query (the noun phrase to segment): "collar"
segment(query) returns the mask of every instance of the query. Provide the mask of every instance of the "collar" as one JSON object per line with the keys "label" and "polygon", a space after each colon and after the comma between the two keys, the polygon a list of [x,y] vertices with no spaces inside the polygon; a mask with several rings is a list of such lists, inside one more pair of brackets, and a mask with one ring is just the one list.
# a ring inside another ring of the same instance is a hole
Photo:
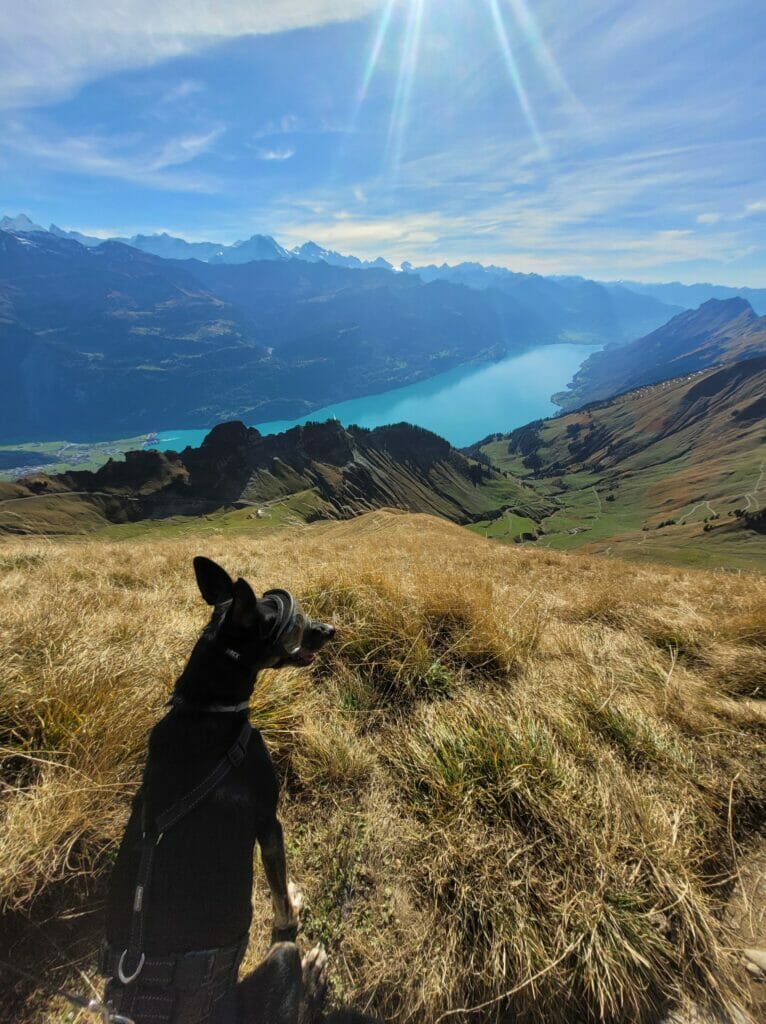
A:
{"label": "collar", "polygon": [[219,704],[197,705],[188,701],[180,695],[173,695],[168,701],[166,706],[173,708],[178,707],[188,710],[194,710],[204,713],[231,713],[240,712],[249,709],[249,700],[244,701],[234,705],[223,705]]}
{"label": "collar", "polygon": [[[211,643],[215,643],[219,640],[219,636],[228,613],[233,603],[233,599],[228,599],[215,606],[211,622],[203,629],[202,633],[203,637]],[[242,654],[233,648],[219,648],[226,657],[243,667],[242,662]],[[230,710],[229,706],[225,706],[224,710]]]}

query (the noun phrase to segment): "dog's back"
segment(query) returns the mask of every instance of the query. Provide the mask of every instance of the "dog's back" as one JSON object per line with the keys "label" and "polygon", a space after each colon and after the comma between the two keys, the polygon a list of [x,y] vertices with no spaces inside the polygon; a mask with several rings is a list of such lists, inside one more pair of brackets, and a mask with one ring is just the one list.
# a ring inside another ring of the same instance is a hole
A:
{"label": "dog's back", "polygon": [[[234,945],[244,937],[250,926],[254,844],[264,827],[274,819],[279,789],[270,757],[259,733],[253,730],[244,761],[231,770],[215,791],[163,837],[157,848],[150,887],[146,895],[144,952],[149,956]],[[117,949],[127,947],[140,854],[143,820],[152,822],[176,801],[193,791],[234,743],[244,721],[244,715],[202,716],[174,709],[152,730],[143,784],[134,801],[132,812],[114,869],[108,902],[107,941]]]}

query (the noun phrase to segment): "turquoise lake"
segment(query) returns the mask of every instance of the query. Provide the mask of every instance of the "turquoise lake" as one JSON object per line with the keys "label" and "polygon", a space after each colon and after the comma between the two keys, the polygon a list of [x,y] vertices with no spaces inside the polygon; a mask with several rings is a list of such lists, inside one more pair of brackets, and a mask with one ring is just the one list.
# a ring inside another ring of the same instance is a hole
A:
{"label": "turquoise lake", "polygon": [[[306,422],[336,418],[345,426],[353,424],[373,428],[381,425],[405,421],[427,428],[444,437],[457,447],[464,447],[492,433],[509,431],[528,422],[554,413],[558,408],[550,400],[551,394],[564,389],[584,360],[601,346],[558,344],[544,346],[491,363],[459,367],[429,379],[389,391],[326,406],[298,419],[251,424],[265,434],[277,433]],[[163,431],[158,434],[160,449],[182,450],[187,445],[198,447],[206,435],[207,429]]]}

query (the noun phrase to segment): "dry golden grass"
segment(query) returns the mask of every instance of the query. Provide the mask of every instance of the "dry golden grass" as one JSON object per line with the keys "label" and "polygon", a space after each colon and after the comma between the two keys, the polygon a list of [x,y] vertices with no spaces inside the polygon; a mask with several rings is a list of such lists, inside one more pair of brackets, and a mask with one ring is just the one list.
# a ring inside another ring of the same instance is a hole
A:
{"label": "dry golden grass", "polygon": [[[263,588],[279,585],[294,589],[312,612],[335,622],[339,637],[313,671],[268,673],[259,679],[251,716],[266,736],[284,778],[283,812],[292,874],[307,890],[306,940],[324,940],[332,957],[335,997],[397,1020],[501,1021],[513,1010],[533,1022],[654,1020],[661,1002],[684,997],[719,1005],[739,998],[721,910],[736,872],[738,853],[763,824],[766,765],[763,721],[748,698],[763,696],[766,581],[761,577],[648,567],[544,551],[505,549],[430,517],[378,512],[357,520],[250,537],[77,543],[3,542],[0,548],[0,904],[9,920],[80,893],[101,891],[141,769],[145,740],[206,617],[190,571],[193,554],[204,553]],[[263,953],[268,929],[265,883],[258,880],[251,960]],[[44,1019],[38,996],[15,1020]],[[52,1002],[45,1020],[65,1019]]]}

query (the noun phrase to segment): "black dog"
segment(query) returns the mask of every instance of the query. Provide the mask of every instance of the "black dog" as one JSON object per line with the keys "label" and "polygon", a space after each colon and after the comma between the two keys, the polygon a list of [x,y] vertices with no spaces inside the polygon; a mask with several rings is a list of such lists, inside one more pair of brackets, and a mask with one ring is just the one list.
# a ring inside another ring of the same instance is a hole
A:
{"label": "black dog", "polygon": [[[277,817],[278,781],[261,735],[249,726],[246,709],[260,669],[307,665],[335,632],[331,626],[309,620],[287,591],[268,591],[259,600],[244,579],[234,582],[218,564],[200,556],[193,561],[198,585],[213,614],[178,681],[166,716],[151,730],[145,772],[115,864],[108,901],[107,938],[101,967],[108,980],[106,995],[116,1012],[141,1024],[296,1024],[302,1004],[320,1001],[325,988],[326,956],[318,947],[301,962],[294,940],[298,931],[299,896],[288,883],[282,829]],[[274,909],[272,947],[265,961],[239,985],[236,979],[252,916],[253,853],[258,841]]]}

